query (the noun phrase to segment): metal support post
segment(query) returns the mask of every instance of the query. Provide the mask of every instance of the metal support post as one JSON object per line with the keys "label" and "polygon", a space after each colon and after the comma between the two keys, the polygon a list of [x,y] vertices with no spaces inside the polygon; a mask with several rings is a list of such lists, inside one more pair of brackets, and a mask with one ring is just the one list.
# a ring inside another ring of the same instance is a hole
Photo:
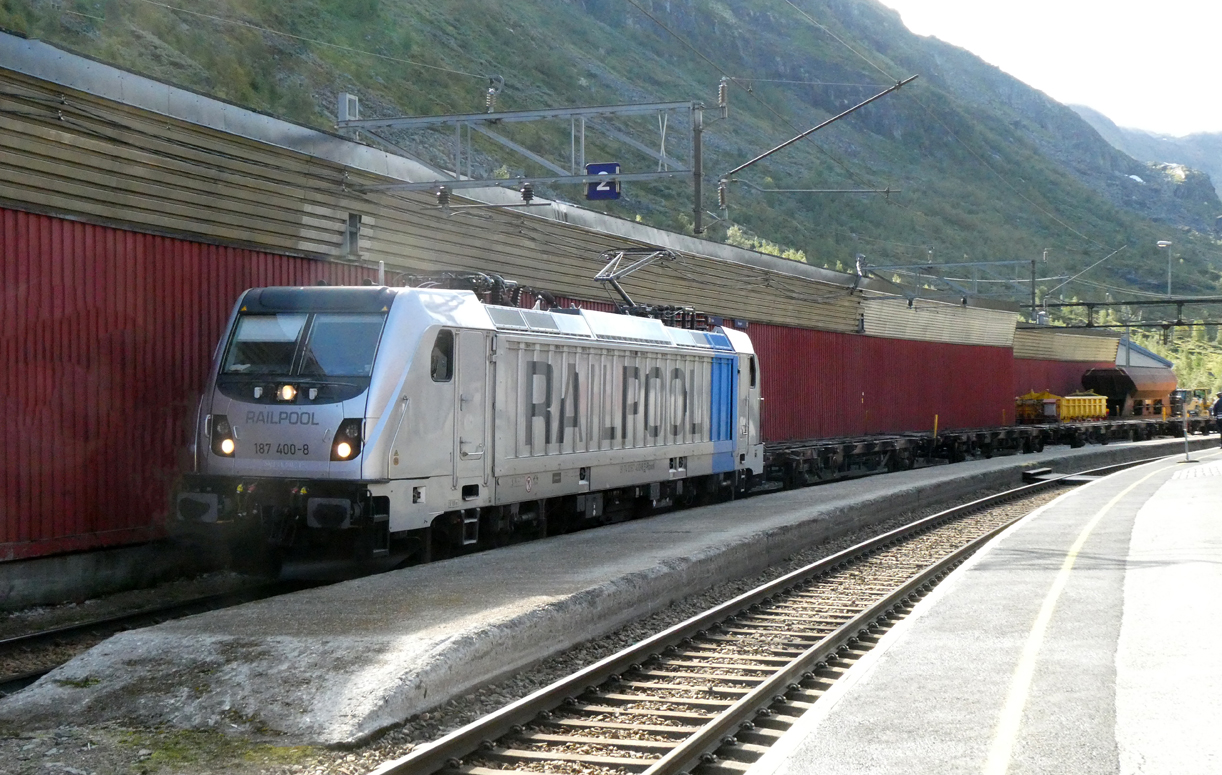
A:
{"label": "metal support post", "polygon": [[692,163],[693,195],[693,228],[695,235],[704,233],[703,220],[702,195],[703,178],[702,171],[702,149],[703,109],[699,107],[693,107],[692,114],[692,151],[691,155]]}
{"label": "metal support post", "polygon": [[1030,293],[1032,313],[1034,316],[1036,307],[1036,259],[1031,259],[1031,284]]}
{"label": "metal support post", "polygon": [[1188,414],[1187,407],[1187,395],[1181,403],[1181,411],[1183,423],[1183,434],[1184,440],[1185,462],[1194,462],[1190,456],[1188,438],[1188,425],[1187,418]]}

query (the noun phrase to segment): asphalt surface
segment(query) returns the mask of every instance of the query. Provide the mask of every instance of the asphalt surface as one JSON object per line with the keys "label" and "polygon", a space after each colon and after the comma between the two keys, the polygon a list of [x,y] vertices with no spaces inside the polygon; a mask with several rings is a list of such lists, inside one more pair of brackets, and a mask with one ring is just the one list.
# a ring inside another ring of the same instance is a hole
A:
{"label": "asphalt surface", "polygon": [[1216,655],[1222,632],[1216,601],[1222,596],[1222,453],[1216,446],[1192,453],[1195,462],[1185,463],[1182,456],[1130,469],[1066,493],[1004,533],[941,584],[750,770],[750,775],[937,773],[1210,773],[1222,771],[1222,702],[1222,668]]}

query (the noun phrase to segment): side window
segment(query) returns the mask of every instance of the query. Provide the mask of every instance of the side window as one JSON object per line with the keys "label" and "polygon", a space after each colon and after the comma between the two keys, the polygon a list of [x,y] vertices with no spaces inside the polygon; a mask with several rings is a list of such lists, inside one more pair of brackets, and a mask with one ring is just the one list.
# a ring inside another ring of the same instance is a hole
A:
{"label": "side window", "polygon": [[752,388],[756,387],[757,382],[756,373],[756,361],[754,356],[749,357],[749,380],[750,378],[749,386]]}
{"label": "side window", "polygon": [[436,382],[447,382],[451,380],[453,372],[454,350],[454,336],[451,330],[441,330],[437,336],[432,349],[431,358],[431,372],[432,380]]}

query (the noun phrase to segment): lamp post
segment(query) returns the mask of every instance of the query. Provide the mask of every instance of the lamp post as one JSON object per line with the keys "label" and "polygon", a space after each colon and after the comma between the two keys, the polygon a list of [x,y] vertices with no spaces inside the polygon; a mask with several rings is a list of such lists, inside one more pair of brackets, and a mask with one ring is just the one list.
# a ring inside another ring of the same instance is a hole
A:
{"label": "lamp post", "polygon": [[1157,242],[1157,247],[1160,249],[1166,249],[1168,257],[1167,278],[1167,297],[1171,298],[1172,284],[1171,276],[1172,268],[1172,255],[1170,249],[1172,242],[1165,240],[1161,240]]}

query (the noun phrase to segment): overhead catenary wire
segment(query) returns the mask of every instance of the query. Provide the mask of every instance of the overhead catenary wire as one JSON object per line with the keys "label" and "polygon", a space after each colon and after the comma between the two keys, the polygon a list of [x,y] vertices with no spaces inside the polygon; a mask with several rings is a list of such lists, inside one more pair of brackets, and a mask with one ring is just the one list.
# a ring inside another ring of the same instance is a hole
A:
{"label": "overhead catenary wire", "polygon": [[1076,279],[1072,281],[1076,284],[1088,286],[1111,292],[1126,293],[1155,298],[1165,298],[1165,293],[1142,291],[1130,288],[1124,288],[1094,281]]}
{"label": "overhead catenary wire", "polygon": [[892,86],[877,94],[803,132],[725,173],[725,177],[732,175],[807,137],[816,131],[897,90],[916,79],[918,75],[914,75],[897,82]]}
{"label": "overhead catenary wire", "polygon": [[[932,118],[940,124],[964,149],[1022,199],[1042,213],[1072,233],[1101,249],[1107,249],[1105,245],[1087,236],[1032,200],[1021,192],[1002,175],[977,154],[922,102],[914,96],[913,100]],[[846,48],[889,79],[894,79],[884,69],[840,38],[798,6],[791,0],[782,0],[810,23],[822,30]]]}
{"label": "overhead catenary wire", "polygon": [[1127,248],[1128,246],[1124,245],[1105,256],[1077,274],[1051,289],[1045,292],[1045,299],[1054,292],[1068,284],[1087,272],[1111,258],[1113,256]]}
{"label": "overhead catenary wire", "polygon": [[[451,73],[479,78],[485,78],[486,76],[445,67],[441,67],[407,59],[380,54],[318,40],[277,30],[248,22],[200,12],[152,0],[136,0],[146,4],[160,7],[168,10],[210,19],[220,22],[237,25],[269,33],[346,51],[378,58]],[[1042,212],[1055,220],[1078,236],[1102,247],[1100,243],[1096,242],[1064,222],[1051,213],[1021,194],[999,173],[993,169],[947,127],[948,132],[958,141],[979,161],[992,172],[999,177],[1019,195]],[[880,68],[851,46],[830,32],[824,25],[820,24],[791,2],[785,1],[791,6],[819,28],[825,31],[843,45],[869,63],[885,75],[885,71]],[[792,82],[779,79],[749,79],[732,76],[727,76],[734,81],[763,81]],[[867,86],[871,84],[826,84],[830,85],[859,86]],[[667,28],[651,16],[649,17],[669,32]],[[927,107],[918,101],[921,107],[932,114]],[[821,83],[819,82],[807,82],[791,81],[795,83]],[[644,12],[636,2],[631,3]],[[760,100],[760,104],[767,106],[764,102]],[[1086,285],[1086,281],[1077,281]],[[943,127],[947,126],[939,120]],[[846,172],[851,172],[845,167]],[[132,127],[126,127],[129,131]]]}

